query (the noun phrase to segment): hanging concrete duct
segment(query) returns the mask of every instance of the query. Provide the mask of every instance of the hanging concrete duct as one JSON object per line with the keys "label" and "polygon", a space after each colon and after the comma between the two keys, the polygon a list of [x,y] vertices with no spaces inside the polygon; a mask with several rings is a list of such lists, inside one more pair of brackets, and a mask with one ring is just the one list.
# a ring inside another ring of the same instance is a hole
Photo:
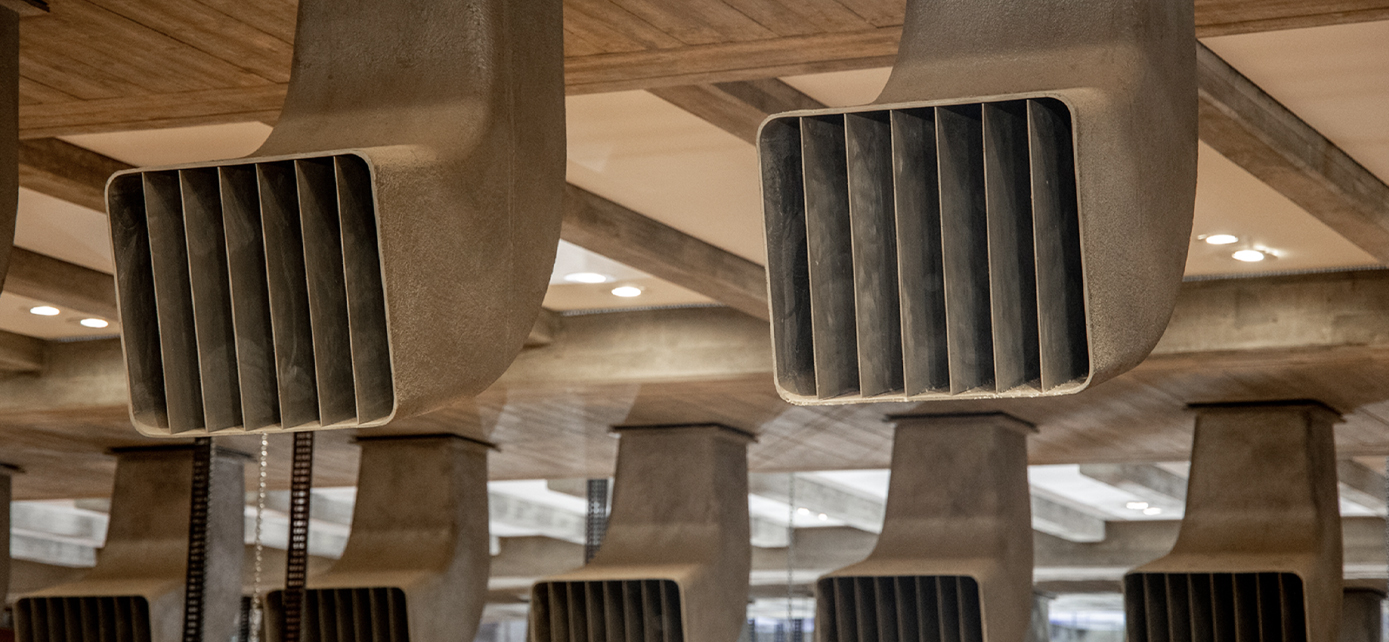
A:
{"label": "hanging concrete duct", "polygon": [[[485,603],[490,560],[487,491],[487,445],[454,435],[361,438],[362,449],[351,533],[341,558],[325,573],[309,579],[299,626],[300,642],[470,642],[474,639]],[[268,642],[280,642],[285,620],[282,591],[268,595],[267,626]]]}
{"label": "hanging concrete duct", "polygon": [[1167,556],[1133,570],[1125,578],[1125,606],[1129,642],[1160,642],[1194,640],[1213,642],[1275,641],[1284,642],[1335,642],[1341,613],[1342,587],[1342,540],[1335,451],[1332,428],[1340,415],[1318,402],[1195,405],[1197,416],[1185,513],[1175,546]]}
{"label": "hanging concrete duct", "polygon": [[1194,206],[1197,130],[1193,6],[1164,0],[1036,0],[1032,1],[910,0],[896,66],[881,96],[869,106],[789,112],[765,120],[759,134],[776,381],[783,398],[801,404],[1072,394],[1124,371],[1144,359],[1166,327],[1182,277]]}
{"label": "hanging concrete duct", "polygon": [[565,154],[560,1],[304,0],[300,2],[293,71],[283,113],[267,142],[248,159],[120,172],[107,185],[119,302],[134,424],[147,435],[195,435],[224,430],[271,431],[310,428],[377,426],[477,394],[508,368],[532,326],[547,284],[558,241]]}
{"label": "hanging concrete duct", "polygon": [[615,429],[620,435],[611,511],[601,548],[588,564],[575,571],[543,580],[533,587],[530,616],[532,642],[571,642],[617,640],[628,642],[733,642],[745,622],[751,561],[746,452],[751,435],[719,425],[628,427]]}
{"label": "hanging concrete duct", "polygon": [[[189,642],[225,642],[232,636],[239,611],[244,543],[244,456],[219,449],[209,460],[197,447],[123,449],[117,452],[117,464],[106,543],[98,554],[97,565],[81,579],[21,597],[14,607],[16,642]],[[200,495],[207,498],[207,504],[191,501]],[[203,537],[193,536],[201,524]],[[201,479],[203,494],[195,487]]]}
{"label": "hanging concrete duct", "polygon": [[1343,589],[1342,614],[1338,642],[1380,642],[1383,638],[1383,602],[1386,594],[1383,590],[1359,587]]}
{"label": "hanging concrete duct", "polygon": [[816,589],[816,642],[861,642],[935,640],[946,642],[1024,642],[1031,629],[1033,598],[1032,576],[1033,556],[1026,439],[1033,426],[1004,414],[897,416],[890,483],[882,532],[872,553],[865,560],[819,578]]}
{"label": "hanging concrete duct", "polygon": [[18,194],[18,115],[19,93],[19,26],[21,17],[44,15],[47,11],[47,4],[41,0],[0,0],[0,288],[3,287],[13,243],[17,218]]}

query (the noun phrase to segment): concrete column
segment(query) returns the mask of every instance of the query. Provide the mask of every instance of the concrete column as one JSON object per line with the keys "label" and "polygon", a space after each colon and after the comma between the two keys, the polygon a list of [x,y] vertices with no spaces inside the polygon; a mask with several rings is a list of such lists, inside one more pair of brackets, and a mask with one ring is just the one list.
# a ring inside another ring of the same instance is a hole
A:
{"label": "concrete column", "polygon": [[1049,607],[1051,596],[1041,592],[1034,592],[1030,627],[1026,642],[1051,642],[1051,630],[1049,619]]}
{"label": "concrete column", "polygon": [[1339,642],[1380,642],[1382,638],[1382,605],[1385,593],[1376,589],[1360,588],[1346,588],[1343,593],[1341,626],[1339,637]]}

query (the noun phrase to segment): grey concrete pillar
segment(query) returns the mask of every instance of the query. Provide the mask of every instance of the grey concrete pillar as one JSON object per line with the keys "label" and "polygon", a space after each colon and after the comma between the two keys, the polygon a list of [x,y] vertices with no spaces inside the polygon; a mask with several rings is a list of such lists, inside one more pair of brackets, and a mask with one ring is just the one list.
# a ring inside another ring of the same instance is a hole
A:
{"label": "grey concrete pillar", "polygon": [[1169,586],[1205,580],[1217,604],[1251,594],[1252,583],[1273,580],[1260,589],[1258,595],[1283,594],[1289,599],[1301,594],[1308,642],[1334,642],[1340,622],[1343,564],[1343,548],[1332,425],[1340,420],[1337,412],[1315,401],[1195,404],[1196,421],[1185,514],[1171,554],[1132,571],[1125,579],[1126,612],[1130,642],[1144,642],[1159,623],[1145,622],[1145,614],[1156,608],[1183,608]]}
{"label": "grey concrete pillar", "polygon": [[[407,631],[410,642],[472,642],[476,636],[485,604],[490,557],[487,482],[488,444],[453,435],[361,437],[362,452],[351,532],[341,558],[327,571],[309,580],[302,623],[304,632],[337,630],[342,637],[365,636],[388,629],[397,638]],[[282,612],[278,591],[268,596],[268,642],[281,639]]]}
{"label": "grey concrete pillar", "polygon": [[[912,614],[954,610],[980,614],[958,626],[977,628],[987,642],[1023,642],[1029,635],[1033,606],[1033,541],[1027,467],[1027,435],[1033,431],[1032,425],[1000,412],[974,415],[925,415],[892,417],[896,423],[890,484],[882,531],[871,554],[863,561],[832,572],[817,582],[817,623],[856,621],[881,617],[874,604],[895,604],[898,599],[919,606],[903,612]],[[826,626],[817,626],[817,641],[837,640]],[[921,619],[916,625],[927,628],[935,624],[934,615]]]}
{"label": "grey concrete pillar", "polygon": [[1364,588],[1346,588],[1343,593],[1341,626],[1339,637],[1340,642],[1380,642],[1382,638],[1382,606],[1385,595],[1381,590]]}
{"label": "grey concrete pillar", "polygon": [[[23,596],[16,604],[16,638],[21,642],[55,642],[83,638],[87,626],[104,630],[102,635],[117,635],[109,627],[148,632],[150,642],[176,642],[183,639],[195,446],[119,449],[107,537],[94,568],[81,579]],[[244,455],[219,449],[210,462],[209,498],[201,634],[203,642],[225,642],[233,635],[240,607],[244,527]],[[57,622],[80,628],[71,632]],[[49,622],[48,627],[34,627],[34,622]],[[68,611],[75,603],[83,609],[78,612]]]}
{"label": "grey concrete pillar", "polygon": [[1033,592],[1033,605],[1027,642],[1050,642],[1051,634],[1049,616],[1049,605],[1052,599],[1049,595],[1039,592]]}
{"label": "grey concrete pillar", "polygon": [[538,582],[532,591],[531,629],[534,642],[570,639],[571,627],[581,639],[585,630],[601,639],[605,631],[617,632],[624,618],[642,622],[645,640],[658,642],[662,627],[680,626],[685,642],[734,642],[745,624],[751,559],[746,448],[753,436],[721,425],[702,425],[621,427],[612,505],[603,545],[583,568]]}

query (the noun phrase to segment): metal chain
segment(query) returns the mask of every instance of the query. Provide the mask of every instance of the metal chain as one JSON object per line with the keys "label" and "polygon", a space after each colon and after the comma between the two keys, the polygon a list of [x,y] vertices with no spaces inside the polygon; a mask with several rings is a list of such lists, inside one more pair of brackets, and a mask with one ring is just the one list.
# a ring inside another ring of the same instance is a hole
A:
{"label": "metal chain", "polygon": [[210,436],[194,439],[192,465],[187,562],[185,576],[185,600],[182,636],[183,642],[202,642],[207,564],[207,550],[212,484],[212,469],[216,455],[216,447]]}
{"label": "metal chain", "polygon": [[254,567],[250,614],[249,619],[249,636],[244,642],[259,642],[264,612],[262,600],[263,545],[262,534],[267,498],[268,442],[268,435],[262,432],[261,436],[258,471],[257,500],[254,527]]}
{"label": "metal chain", "polygon": [[300,642],[307,564],[307,551],[313,464],[314,432],[306,431],[294,433],[292,459],[289,516],[289,530],[285,584],[282,600],[281,642]]}
{"label": "metal chain", "polygon": [[608,495],[609,481],[605,478],[587,480],[587,507],[584,557],[586,563],[593,559],[600,547],[606,531],[608,507]]}
{"label": "metal chain", "polygon": [[786,550],[787,570],[787,597],[786,618],[788,625],[793,618],[793,608],[792,603],[793,593],[794,543],[795,521],[797,510],[795,498],[795,473],[788,473],[788,496],[789,514],[787,532],[788,541]]}

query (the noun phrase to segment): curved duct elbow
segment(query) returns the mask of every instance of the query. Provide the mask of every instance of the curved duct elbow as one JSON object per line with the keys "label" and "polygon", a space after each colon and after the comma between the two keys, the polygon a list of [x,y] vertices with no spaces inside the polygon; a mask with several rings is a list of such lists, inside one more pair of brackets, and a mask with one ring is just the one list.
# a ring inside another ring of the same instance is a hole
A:
{"label": "curved duct elbow", "polygon": [[1194,406],[1197,416],[1186,508],[1178,538],[1169,555],[1131,571],[1124,579],[1126,620],[1130,642],[1201,640],[1213,642],[1278,639],[1287,642],[1335,642],[1341,615],[1343,559],[1337,471],[1332,426],[1340,416],[1317,401],[1284,403],[1216,404]]}
{"label": "curved duct elbow", "polygon": [[18,139],[19,76],[20,18],[46,14],[46,3],[38,0],[0,0],[0,288],[8,272],[9,259],[13,245],[18,213],[19,165]]}
{"label": "curved duct elbow", "polygon": [[893,449],[891,475],[884,522],[876,547],[864,561],[832,572],[816,581],[816,642],[878,642],[882,640],[950,640],[960,642],[1023,642],[1030,629],[1033,599],[1032,577],[1033,557],[1026,438],[1033,427],[1004,414],[898,417]]}
{"label": "curved duct elbow", "polygon": [[501,375],[520,349],[543,299],[558,240],[564,169],[564,121],[560,0],[369,1],[302,0],[299,9],[293,72],[283,112],[269,139],[252,157],[224,162],[131,170],[113,175],[107,189],[133,421],[149,435],[195,435],[224,430],[269,431],[310,428],[378,426],[479,393]]}
{"label": "curved duct elbow", "polygon": [[[379,642],[472,642],[485,605],[490,560],[487,491],[487,445],[452,435],[413,437],[384,437],[361,439],[361,462],[350,536],[341,558],[323,574],[310,578],[293,625],[298,627],[303,642],[350,642],[369,639]],[[287,616],[283,590],[268,595],[267,629],[270,642],[279,642]]]}
{"label": "curved duct elbow", "polygon": [[[197,641],[223,642],[233,636],[240,606],[244,538],[244,456],[218,451],[206,462],[208,502],[202,509],[206,545],[190,550],[190,522],[195,510],[191,489],[200,464],[197,447],[119,450],[106,541],[98,556],[97,565],[81,579],[20,597],[14,607],[16,642],[170,642],[187,641],[185,623],[190,616],[195,619]],[[194,576],[202,579],[193,583],[199,593],[185,590]],[[188,572],[190,563],[201,567],[196,575]]]}
{"label": "curved duct elbow", "polygon": [[774,114],[758,130],[777,384],[784,399],[801,404],[1036,396],[1072,393],[1121,373],[1144,359],[1166,328],[1183,272],[1194,207],[1197,139],[1197,106],[1193,9],[1188,3],[1147,0],[1050,0],[1036,1],[913,0],[909,3],[899,55],[888,84],[874,105]]}
{"label": "curved duct elbow", "polygon": [[617,640],[644,642],[728,642],[736,639],[746,619],[751,552],[748,507],[746,448],[752,436],[723,426],[621,427],[611,513],[601,548],[589,563],[576,571],[543,580],[533,587],[530,620],[532,642],[559,642]]}

